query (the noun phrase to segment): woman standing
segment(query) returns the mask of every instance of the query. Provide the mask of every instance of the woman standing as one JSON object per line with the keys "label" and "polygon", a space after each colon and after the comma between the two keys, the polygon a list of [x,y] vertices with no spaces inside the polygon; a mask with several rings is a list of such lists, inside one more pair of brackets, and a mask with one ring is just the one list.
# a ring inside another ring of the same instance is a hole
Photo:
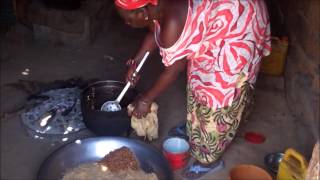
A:
{"label": "woman standing", "polygon": [[122,18],[132,27],[150,27],[150,33],[146,37],[135,58],[128,61],[129,68],[127,80],[135,84],[138,79],[132,75],[138,61],[146,51],[152,51],[158,46],[165,68],[158,79],[150,89],[144,93],[136,102],[133,115],[139,117],[146,115],[149,111],[151,103],[169,86],[174,82],[179,74],[187,67],[187,130],[192,155],[200,165],[207,166],[215,162],[221,155],[234,137],[240,122],[251,100],[250,95],[258,74],[261,58],[270,53],[270,33],[268,13],[263,0],[143,0],[115,0],[115,3]]}

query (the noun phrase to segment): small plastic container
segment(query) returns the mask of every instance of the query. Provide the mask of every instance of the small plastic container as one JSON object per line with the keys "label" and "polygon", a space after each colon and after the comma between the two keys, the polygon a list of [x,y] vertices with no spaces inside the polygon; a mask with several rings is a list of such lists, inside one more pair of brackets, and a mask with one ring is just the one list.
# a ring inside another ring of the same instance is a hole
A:
{"label": "small plastic container", "polygon": [[183,168],[187,163],[189,158],[189,151],[190,147],[188,142],[184,139],[179,137],[172,137],[165,140],[162,147],[164,156],[166,157],[169,162],[172,169],[175,170]]}
{"label": "small plastic container", "polygon": [[261,72],[264,74],[276,76],[280,76],[283,75],[288,48],[288,38],[286,37],[279,38],[277,37],[272,37],[271,43],[272,49],[270,55],[262,58]]}

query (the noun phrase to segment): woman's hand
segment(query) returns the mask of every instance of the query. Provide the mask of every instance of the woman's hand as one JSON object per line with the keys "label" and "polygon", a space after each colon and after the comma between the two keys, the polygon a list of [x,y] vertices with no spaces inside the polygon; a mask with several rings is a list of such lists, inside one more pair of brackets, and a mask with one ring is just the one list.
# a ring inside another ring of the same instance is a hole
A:
{"label": "woman's hand", "polygon": [[138,119],[142,119],[141,118],[146,116],[150,111],[151,110],[151,106],[152,102],[148,100],[143,96],[139,96],[133,103],[133,106],[134,108],[131,115],[137,117]]}
{"label": "woman's hand", "polygon": [[168,87],[176,80],[180,72],[182,72],[185,68],[186,64],[186,60],[181,60],[176,62],[172,65],[168,67],[166,67],[164,71],[163,71],[158,79],[154,84],[148,91],[144,92],[143,96],[139,96],[132,104],[134,106],[134,110],[133,110],[131,115],[133,115],[138,118],[140,118],[146,116],[150,111],[151,105],[154,100]]}
{"label": "woman's hand", "polygon": [[137,63],[135,60],[131,59],[129,59],[126,64],[129,67],[127,72],[126,75],[126,82],[130,82],[132,87],[134,87],[139,80],[140,78],[140,76],[136,73]]}

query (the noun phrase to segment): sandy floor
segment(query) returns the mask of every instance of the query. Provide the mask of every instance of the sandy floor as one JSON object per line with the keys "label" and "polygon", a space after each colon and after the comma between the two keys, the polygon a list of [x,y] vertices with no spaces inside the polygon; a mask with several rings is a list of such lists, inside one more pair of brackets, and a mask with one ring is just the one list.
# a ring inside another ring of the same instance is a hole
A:
{"label": "sandy floor", "polygon": [[[1,179],[7,180],[34,179],[42,162],[47,156],[61,145],[34,139],[27,136],[20,122],[19,115],[19,110],[25,102],[28,94],[21,89],[5,86],[9,83],[16,83],[21,80],[48,82],[55,80],[63,80],[74,77],[105,79],[122,80],[124,76],[125,68],[124,64],[126,59],[132,55],[139,45],[144,32],[130,30],[120,23],[113,23],[111,27],[102,31],[96,38],[94,42],[86,47],[75,49],[62,46],[55,46],[41,43],[18,41],[5,42],[2,46],[1,51],[1,111],[11,111],[11,113],[2,114],[1,119]],[[259,80],[256,92],[256,102],[248,123],[242,127],[237,137],[222,157],[226,166],[222,171],[207,175],[202,179],[227,179],[230,168],[238,164],[253,164],[264,168],[263,159],[266,154],[277,151],[281,152],[290,147],[295,148],[309,158],[314,141],[309,138],[311,133],[306,126],[291,116],[286,104],[282,78],[263,77]],[[185,120],[185,76],[181,75],[174,85],[161,96],[158,100],[160,108],[159,116],[160,126],[160,139],[154,143],[158,147],[163,138],[165,138],[169,129],[179,122]],[[141,90],[148,88],[156,78],[162,68],[159,55],[153,55],[143,68],[142,77],[137,88]],[[246,142],[241,136],[245,131],[255,131],[266,135],[266,141],[262,144],[257,145]],[[82,137],[92,136],[91,132],[83,132],[78,135]],[[27,77],[21,74],[27,68],[31,71]],[[180,179],[179,172],[176,172],[176,179]]]}

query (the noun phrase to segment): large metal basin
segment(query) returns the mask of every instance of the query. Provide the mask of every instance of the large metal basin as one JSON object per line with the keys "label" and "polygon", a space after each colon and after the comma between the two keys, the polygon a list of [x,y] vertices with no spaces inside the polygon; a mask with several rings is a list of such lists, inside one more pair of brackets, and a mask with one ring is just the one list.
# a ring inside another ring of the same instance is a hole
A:
{"label": "large metal basin", "polygon": [[168,180],[173,179],[172,172],[168,163],[164,156],[158,150],[151,146],[142,142],[126,138],[118,137],[97,137],[93,138],[89,138],[74,142],[61,147],[50,155],[45,161],[42,165],[38,173],[38,180],[44,180],[48,179],[53,180],[58,180],[62,179],[63,175],[68,169],[76,167],[81,164],[91,162],[96,162],[102,158],[111,151],[125,146],[129,148],[134,152],[140,164],[140,167],[146,172],[154,172],[160,180]]}

